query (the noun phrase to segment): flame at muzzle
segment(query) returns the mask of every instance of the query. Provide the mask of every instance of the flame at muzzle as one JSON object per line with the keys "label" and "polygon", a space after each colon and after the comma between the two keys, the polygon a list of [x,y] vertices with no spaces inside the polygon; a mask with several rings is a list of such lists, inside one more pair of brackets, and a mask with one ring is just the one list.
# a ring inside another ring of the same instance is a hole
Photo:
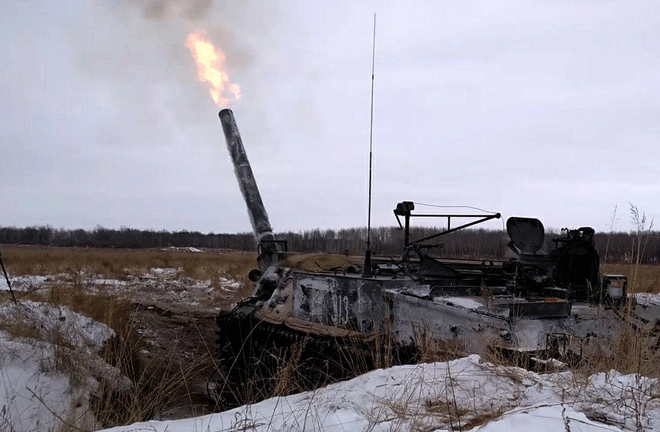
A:
{"label": "flame at muzzle", "polygon": [[225,55],[221,50],[214,47],[212,43],[203,37],[202,33],[191,33],[188,37],[186,45],[190,49],[196,64],[198,72],[198,77],[201,82],[207,82],[209,86],[209,93],[217,106],[226,106],[230,103],[241,99],[241,89],[239,85],[231,82],[225,66]]}
{"label": "flame at muzzle", "polygon": [[249,162],[234,117],[233,112],[229,109],[223,109],[219,113],[229,152],[233,162],[238,183],[247,206],[249,215],[256,238],[259,242],[275,240],[267,213],[264,206]]}

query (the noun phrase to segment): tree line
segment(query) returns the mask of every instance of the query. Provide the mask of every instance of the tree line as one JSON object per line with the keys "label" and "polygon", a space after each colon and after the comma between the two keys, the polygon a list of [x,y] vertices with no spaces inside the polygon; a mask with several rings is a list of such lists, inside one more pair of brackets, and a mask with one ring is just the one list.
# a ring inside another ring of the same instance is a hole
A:
{"label": "tree line", "polygon": [[[50,226],[21,227],[0,227],[0,244],[14,244],[71,247],[157,248],[174,247],[221,248],[247,251],[256,250],[256,242],[252,233],[203,233],[196,231],[158,231],[127,228],[111,229],[98,226],[94,230],[73,229],[55,229]],[[432,240],[431,254],[461,258],[505,259],[514,256],[507,245],[509,238],[503,230],[465,229]],[[317,229],[298,232],[285,232],[277,234],[278,239],[286,240],[289,250],[300,252],[326,252],[362,255],[366,247],[367,233],[366,228],[335,229]],[[597,233],[594,239],[601,258],[609,262],[629,262],[639,255],[642,263],[656,263],[660,256],[660,233],[656,231],[637,231],[630,232]],[[379,255],[400,255],[403,251],[403,232],[393,227],[372,228],[370,243],[372,253]],[[423,238],[442,231],[434,227],[411,227],[411,240]],[[543,250],[549,251],[553,246],[551,239],[560,234],[552,231],[546,233],[546,243]]]}

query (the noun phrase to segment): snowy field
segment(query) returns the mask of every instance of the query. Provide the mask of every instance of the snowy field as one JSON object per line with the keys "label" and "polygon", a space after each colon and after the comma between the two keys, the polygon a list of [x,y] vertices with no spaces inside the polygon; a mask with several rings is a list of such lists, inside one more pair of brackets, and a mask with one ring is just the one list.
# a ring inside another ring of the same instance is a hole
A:
{"label": "snowy field", "polygon": [[0,331],[0,431],[59,431],[66,422],[91,427],[97,425],[89,408],[89,398],[97,389],[100,382],[111,383],[118,388],[131,386],[131,382],[116,369],[106,364],[98,354],[106,340],[114,335],[113,331],[103,324],[94,321],[65,307],[30,301],[23,301],[16,304],[6,302],[0,305],[0,320],[19,327],[26,337],[12,337],[8,331]]}
{"label": "snowy field", "polygon": [[434,431],[467,430],[475,432],[553,432],[656,431],[660,429],[660,388],[657,380],[634,375],[622,375],[615,372],[596,374],[587,378],[568,372],[541,375],[519,368],[498,366],[483,361],[477,354],[454,361],[396,367],[371,372],[346,382],[339,383],[311,392],[266,400],[256,404],[202,417],[164,422],[153,421],[106,429],[113,432],[299,431],[343,432],[348,431]]}
{"label": "snowy field", "polygon": [[[270,399],[224,412],[187,419],[143,422],[104,430],[116,432],[334,431],[474,431],[489,432],[520,431],[660,431],[660,382],[638,375],[623,375],[615,371],[586,376],[568,371],[549,374],[539,374],[518,368],[495,365],[475,355],[453,361],[397,367],[374,371],[351,380],[301,394]],[[91,416],[88,402],[101,383],[111,382],[119,388],[132,385],[119,371],[104,363],[98,354],[104,342],[113,335],[112,330],[66,307],[24,300],[15,305],[9,301],[0,304],[0,320],[22,327],[25,336],[0,330],[0,431],[67,431],[67,424],[76,424],[79,430],[94,430],[100,427]],[[148,274],[125,281],[89,277],[85,284],[89,289],[126,295],[140,282],[139,295],[158,296],[165,303],[183,301],[190,305],[209,302],[211,281],[181,280],[176,269],[153,269]],[[18,277],[13,287],[19,292],[36,292],[47,289],[49,283],[66,281],[67,275]],[[660,296],[644,294],[637,300],[651,309],[660,304]],[[233,281],[226,280],[226,290],[235,289]],[[51,343],[55,335],[58,344]]]}

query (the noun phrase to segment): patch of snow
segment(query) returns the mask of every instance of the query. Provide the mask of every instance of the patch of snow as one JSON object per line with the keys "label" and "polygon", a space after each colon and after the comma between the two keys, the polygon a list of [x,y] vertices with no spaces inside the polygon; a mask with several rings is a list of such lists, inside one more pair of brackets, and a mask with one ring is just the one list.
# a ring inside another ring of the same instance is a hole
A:
{"label": "patch of snow", "polygon": [[0,431],[50,431],[69,429],[62,421],[75,423],[76,428],[89,429],[98,428],[90,408],[90,397],[101,382],[121,392],[133,384],[119,370],[107,364],[98,354],[106,340],[115,334],[111,328],[67,307],[31,301],[22,301],[17,304],[7,302],[0,304],[0,322],[7,329],[17,328],[22,335],[31,335],[30,339],[14,337],[7,332],[0,330],[0,416]]}
{"label": "patch of snow", "polygon": [[206,289],[212,288],[212,284],[211,280],[193,281],[192,279],[188,285],[188,287],[191,289],[208,290]]}
{"label": "patch of snow", "polygon": [[550,370],[564,370],[568,369],[568,364],[554,358],[547,359],[543,359],[535,357],[529,358],[534,362],[539,365],[543,365]]}
{"label": "patch of snow", "polygon": [[[19,291],[30,291],[40,287],[44,285],[48,281],[52,280],[53,276],[29,275],[22,275],[20,276],[10,277],[10,279],[12,290]],[[0,286],[0,291],[8,291],[9,289],[3,276]]]}
{"label": "patch of snow", "polygon": [[[214,291],[216,286],[212,280],[195,280],[186,278],[182,281],[187,289],[200,290],[210,293]],[[228,292],[234,292],[241,287],[241,283],[235,280],[230,279],[223,277],[219,277],[218,280],[220,290]]]}
{"label": "patch of snow", "polygon": [[220,277],[219,280],[222,289],[226,291],[235,291],[235,290],[240,288],[241,287],[241,283],[235,280],[226,278],[224,277]]}
{"label": "patch of snow", "polygon": [[637,304],[636,313],[641,317],[649,321],[648,325],[649,329],[660,326],[660,294],[642,293],[634,293],[633,296]]}
{"label": "patch of snow", "polygon": [[642,293],[633,293],[634,297],[636,300],[637,304],[645,306],[656,306],[660,307],[660,294]]}
{"label": "patch of snow", "polygon": [[25,300],[17,304],[6,302],[0,305],[0,319],[13,325],[19,325],[30,326],[41,332],[52,334],[57,333],[58,337],[65,339],[68,343],[76,347],[96,351],[101,349],[106,340],[114,336],[114,331],[104,324],[98,322],[65,306]]}
{"label": "patch of snow", "polygon": [[483,426],[478,426],[470,430],[470,432],[496,432],[519,431],[550,432],[562,431],[581,432],[617,432],[621,430],[615,427],[594,422],[590,420],[582,413],[576,411],[570,407],[563,404],[558,405],[531,407],[527,407],[506,413],[499,419],[493,421]]}
{"label": "patch of snow", "polygon": [[270,399],[224,412],[184,420],[144,422],[107,429],[106,432],[130,432],[146,430],[157,432],[178,432],[236,430],[269,431],[310,430],[330,432],[359,431],[424,430],[445,431],[473,424],[471,432],[550,432],[565,430],[586,432],[660,430],[660,410],[658,380],[613,372],[593,375],[587,380],[568,372],[541,375],[521,368],[500,366],[484,361],[476,354],[465,358],[448,362],[402,366],[373,371],[348,381],[335,384],[310,392]]}
{"label": "patch of snow", "polygon": [[436,302],[446,303],[450,303],[469,309],[477,309],[485,307],[482,303],[474,299],[467,297],[437,297],[433,299]]}
{"label": "patch of snow", "polygon": [[181,270],[176,268],[152,268],[151,267],[150,272],[155,275],[165,277],[176,277]]}
{"label": "patch of snow", "polygon": [[90,416],[88,398],[97,383],[92,380],[72,386],[68,374],[49,369],[46,365],[56,363],[54,347],[48,343],[22,340],[13,340],[4,332],[0,332],[0,404],[3,408],[0,412],[0,430],[13,431],[37,432],[63,429],[63,424],[57,417],[64,419],[79,419],[81,425],[84,419],[88,426],[97,427]]}
{"label": "patch of snow", "polygon": [[99,285],[117,287],[126,286],[128,282],[115,279],[96,278],[92,280],[92,284]]}

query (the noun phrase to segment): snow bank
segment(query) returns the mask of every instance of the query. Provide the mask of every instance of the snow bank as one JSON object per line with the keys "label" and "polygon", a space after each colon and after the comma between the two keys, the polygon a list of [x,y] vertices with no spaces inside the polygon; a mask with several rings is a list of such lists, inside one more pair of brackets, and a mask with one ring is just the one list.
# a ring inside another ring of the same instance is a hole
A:
{"label": "snow bank", "polygon": [[606,425],[589,420],[584,414],[576,411],[570,407],[562,404],[558,406],[550,406],[528,407],[506,413],[499,419],[493,421],[481,427],[477,427],[471,430],[471,432],[500,432],[517,431],[552,432],[559,431],[582,432],[596,432],[621,431],[616,427]]}
{"label": "snow bank", "polygon": [[13,431],[36,432],[58,430],[64,425],[57,417],[75,419],[81,417],[80,423],[94,424],[92,417],[84,421],[89,407],[88,396],[94,385],[91,381],[72,386],[68,374],[58,372],[51,366],[56,364],[55,351],[49,343],[20,340],[11,340],[5,332],[0,332],[0,404],[3,408],[0,412],[0,430]]}
{"label": "snow bank", "polygon": [[23,301],[16,304],[6,302],[0,305],[0,322],[4,328],[25,337],[15,337],[4,331],[0,331],[0,412],[0,431],[47,431],[64,429],[66,422],[75,423],[77,427],[97,428],[90,410],[89,398],[101,381],[109,383],[119,390],[132,384],[118,370],[105,363],[98,354],[106,340],[115,334],[112,329],[66,307],[30,301]]}
{"label": "snow bank", "polygon": [[328,386],[318,390],[285,397],[274,398],[228,411],[191,419],[170,421],[152,421],[109,429],[105,432],[131,432],[147,430],[155,432],[187,432],[213,430],[290,431],[316,430],[325,432],[415,430],[444,431],[460,428],[474,432],[513,432],[570,430],[574,432],[660,430],[660,407],[656,401],[660,395],[657,380],[631,375],[622,375],[615,372],[600,374],[584,379],[569,372],[541,375],[520,368],[499,366],[481,360],[479,356],[473,355],[456,361],[396,367],[374,371],[348,381]]}
{"label": "snow bank", "polygon": [[46,339],[57,332],[57,337],[64,338],[70,344],[77,348],[95,351],[100,350],[107,339],[114,336],[114,331],[104,324],[98,322],[65,306],[26,300],[17,304],[6,302],[0,305],[0,320],[11,325],[17,325],[33,328]]}

